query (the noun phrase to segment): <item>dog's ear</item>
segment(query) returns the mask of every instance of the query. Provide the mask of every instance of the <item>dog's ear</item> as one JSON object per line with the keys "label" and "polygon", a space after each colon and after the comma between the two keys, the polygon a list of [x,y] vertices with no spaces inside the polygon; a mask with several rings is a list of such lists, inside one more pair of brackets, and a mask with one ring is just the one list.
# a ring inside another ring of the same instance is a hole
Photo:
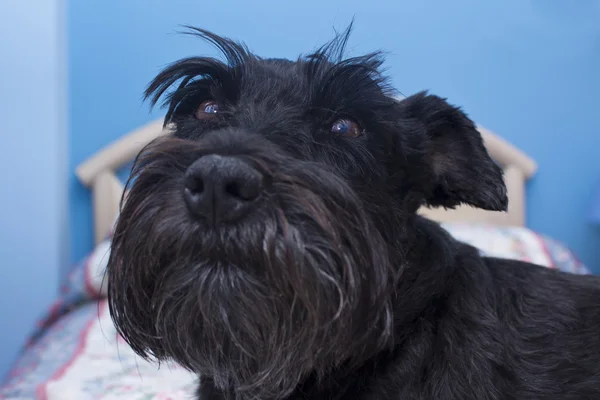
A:
{"label": "dog's ear", "polygon": [[428,166],[432,174],[432,179],[425,187],[425,202],[427,206],[453,208],[463,203],[479,208],[494,211],[506,211],[508,202],[502,169],[492,160],[484,146],[483,140],[474,123],[460,109],[449,104],[442,98],[422,92],[401,100],[400,105],[405,116],[418,122],[425,128],[424,147]]}

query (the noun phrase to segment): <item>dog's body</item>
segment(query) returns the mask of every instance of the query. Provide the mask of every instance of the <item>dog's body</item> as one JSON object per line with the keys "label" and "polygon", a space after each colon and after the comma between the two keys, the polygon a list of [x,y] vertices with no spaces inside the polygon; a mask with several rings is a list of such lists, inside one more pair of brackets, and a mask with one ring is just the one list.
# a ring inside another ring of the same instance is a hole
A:
{"label": "dog's body", "polygon": [[[455,241],[430,222],[421,221],[422,242],[431,241],[420,251],[429,251],[431,259],[445,260],[445,263],[426,263],[428,274],[420,277],[419,285],[412,286],[408,283],[400,286],[416,301],[421,298],[423,303],[411,304],[398,303],[397,309],[413,311],[414,319],[398,321],[396,328],[396,346],[391,350],[376,355],[362,367],[351,371],[344,370],[332,371],[330,379],[318,385],[313,378],[306,381],[289,399],[329,400],[430,399],[461,399],[484,400],[501,399],[554,400],[597,399],[600,392],[600,341],[597,327],[600,322],[600,308],[596,305],[600,292],[600,280],[596,277],[573,275],[517,261],[480,257],[472,247]],[[228,397],[202,396],[203,390],[213,390],[209,379],[200,389],[200,399],[224,399]]]}
{"label": "dog's body", "polygon": [[589,276],[575,276],[520,262],[480,257],[476,249],[452,239],[440,226],[417,215],[420,205],[453,207],[462,203],[490,210],[504,211],[508,201],[501,171],[489,157],[474,125],[463,112],[440,98],[422,93],[397,101],[379,71],[381,62],[378,53],[346,60],[341,57],[349,31],[311,55],[295,61],[260,59],[237,43],[197,29],[199,35],[219,46],[227,62],[202,57],[183,60],[164,70],[147,89],[156,102],[172,84],[182,81],[168,99],[167,121],[175,126],[174,134],[151,143],[137,158],[113,240],[108,272],[110,310],[118,330],[137,353],[146,358],[172,359],[201,376],[198,399],[324,400],[447,399],[583,399],[600,397],[600,279]]}

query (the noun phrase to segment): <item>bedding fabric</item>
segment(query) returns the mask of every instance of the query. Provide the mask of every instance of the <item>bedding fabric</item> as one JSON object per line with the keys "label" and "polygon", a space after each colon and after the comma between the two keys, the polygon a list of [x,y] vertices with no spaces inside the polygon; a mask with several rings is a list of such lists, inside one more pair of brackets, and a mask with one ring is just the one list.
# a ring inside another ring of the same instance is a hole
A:
{"label": "bedding fabric", "polygon": [[[62,289],[60,298],[40,323],[0,390],[0,399],[74,399],[78,400],[97,399],[169,400],[190,399],[196,383],[194,376],[177,365],[171,364],[156,365],[147,362],[135,355],[123,340],[119,338],[109,316],[103,274],[108,259],[109,245],[108,239],[96,248],[73,272]],[[479,248],[482,254],[527,261],[576,274],[589,274],[588,269],[561,243],[525,228],[504,227],[464,224],[449,224],[443,226],[454,236]]]}

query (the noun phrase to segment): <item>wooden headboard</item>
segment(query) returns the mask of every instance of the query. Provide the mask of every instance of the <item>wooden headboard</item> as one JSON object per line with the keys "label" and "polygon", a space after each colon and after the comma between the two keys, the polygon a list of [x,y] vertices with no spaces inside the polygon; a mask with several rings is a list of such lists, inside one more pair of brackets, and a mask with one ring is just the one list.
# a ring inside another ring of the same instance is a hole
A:
{"label": "wooden headboard", "polygon": [[[168,128],[163,130],[163,120],[159,119],[132,131],[102,149],[79,165],[76,169],[76,175],[83,185],[91,189],[92,193],[94,224],[94,237],[96,243],[102,242],[109,233],[118,214],[120,202],[124,187],[123,183],[117,178],[116,172],[133,160],[143,147],[157,137],[168,133]],[[508,212],[493,212],[462,206],[453,210],[423,208],[419,211],[428,218],[441,222],[488,223],[498,225],[525,226],[525,184],[535,174],[537,167],[536,162],[523,152],[497,135],[484,128],[479,126],[486,147],[490,155],[504,170],[509,200]]]}

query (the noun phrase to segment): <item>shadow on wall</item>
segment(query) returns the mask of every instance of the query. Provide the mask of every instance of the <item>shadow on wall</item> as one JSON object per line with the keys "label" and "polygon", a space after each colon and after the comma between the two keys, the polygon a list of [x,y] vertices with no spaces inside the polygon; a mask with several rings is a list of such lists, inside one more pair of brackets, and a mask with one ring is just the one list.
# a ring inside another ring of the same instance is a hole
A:
{"label": "shadow on wall", "polygon": [[101,2],[69,2],[71,147],[72,260],[79,260],[92,246],[90,195],[76,181],[72,172],[75,166],[111,140],[160,115],[160,110],[150,112],[140,99],[144,87],[160,68],[182,56],[215,53],[202,42],[175,33],[182,24],[193,24],[247,42],[252,49],[264,56],[295,57],[301,52],[306,53],[332,37],[332,27],[343,29],[354,15],[356,22],[350,45],[351,52],[383,49],[389,52],[387,67],[393,83],[405,96],[426,88],[463,107],[476,121],[498,133],[534,157],[541,168],[529,187],[528,222],[531,228],[563,241],[574,250],[591,269],[600,272],[600,233],[586,221],[593,186],[599,176],[600,127],[597,122],[597,94],[600,88],[600,2],[593,0],[564,1],[546,0],[487,2],[468,0],[425,2],[390,0],[371,2],[342,0],[283,2],[274,0],[205,2],[174,0],[150,7],[144,0],[109,0]]}
{"label": "shadow on wall", "polygon": [[25,339],[34,327],[35,322],[57,297],[60,267],[68,265],[67,200],[67,176],[66,87],[63,26],[62,3],[57,0],[43,2],[13,1],[0,3],[0,119],[2,123],[0,168],[2,175],[3,196],[0,201],[0,257],[2,263],[0,273],[0,383],[13,362]]}

